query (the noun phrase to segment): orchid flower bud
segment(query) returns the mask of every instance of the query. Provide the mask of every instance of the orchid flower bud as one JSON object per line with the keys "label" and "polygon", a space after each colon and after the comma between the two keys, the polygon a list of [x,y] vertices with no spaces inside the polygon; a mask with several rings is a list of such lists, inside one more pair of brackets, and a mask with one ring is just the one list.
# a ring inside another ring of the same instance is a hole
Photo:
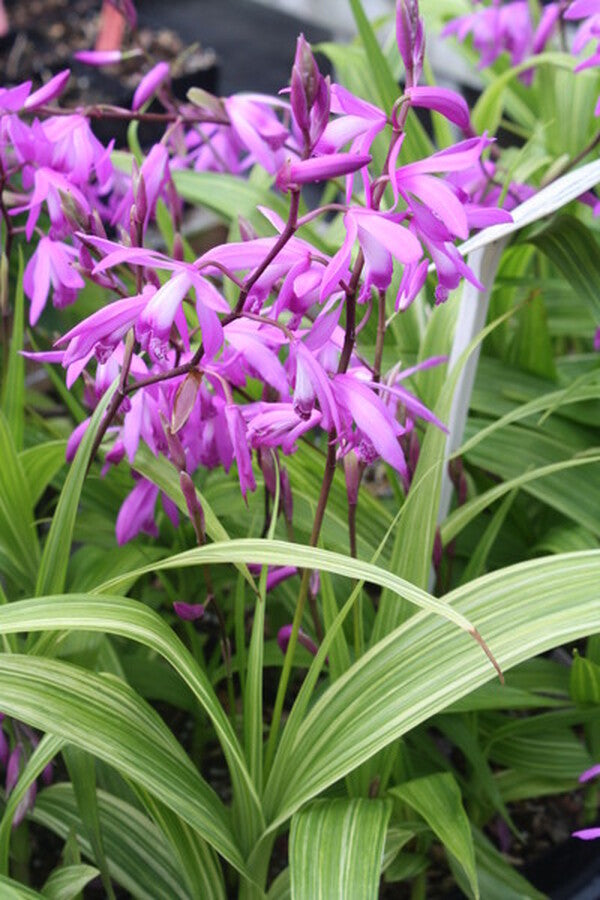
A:
{"label": "orchid flower bud", "polygon": [[205,526],[203,509],[198,499],[194,484],[189,474],[184,471],[180,471],[180,486],[185,500],[189,515],[195,530],[199,545],[204,543]]}
{"label": "orchid flower bud", "polygon": [[270,496],[275,497],[276,491],[276,479],[277,473],[273,453],[269,448],[261,448],[257,455],[258,460],[263,476],[266,490]]}
{"label": "orchid flower bud", "polygon": [[135,91],[132,103],[132,110],[137,111],[147,102],[158,89],[169,77],[170,72],[168,63],[164,62],[159,62],[143,77]]}
{"label": "orchid flower bud", "polygon": [[40,88],[31,94],[24,103],[24,110],[32,110],[44,105],[56,99],[62,92],[70,76],[70,69],[65,69],[56,75]]}
{"label": "orchid flower bud", "polygon": [[424,37],[423,22],[419,15],[418,0],[397,0],[396,19],[396,32],[398,48],[406,69],[406,84],[409,88],[418,82],[422,69],[424,54]]}
{"label": "orchid flower bud", "polygon": [[74,59],[86,65],[96,67],[100,67],[110,65],[114,65],[121,62],[141,55],[142,51],[136,48],[128,51],[114,50],[85,50],[74,52]]}
{"label": "orchid flower bud", "polygon": [[178,617],[185,621],[193,621],[203,617],[205,610],[205,606],[202,604],[191,604],[177,601],[173,603],[173,609]]}
{"label": "orchid flower bud", "polygon": [[293,497],[288,473],[285,468],[280,468],[280,475],[281,503],[283,508],[284,516],[288,524],[292,525],[293,513]]}
{"label": "orchid flower bud", "polygon": [[309,579],[309,593],[312,598],[316,599],[320,591],[320,571],[316,569],[311,572]]}
{"label": "orchid flower bud", "polygon": [[343,458],[344,466],[344,470],[348,501],[349,506],[356,506],[358,501],[358,492],[360,481],[360,468],[359,459],[354,450],[350,450]]}
{"label": "orchid flower bud", "polygon": [[320,73],[309,44],[302,34],[298,37],[294,64],[292,70],[290,89],[290,97],[293,116],[304,137],[307,151],[311,149],[319,139],[329,118],[329,83]]}

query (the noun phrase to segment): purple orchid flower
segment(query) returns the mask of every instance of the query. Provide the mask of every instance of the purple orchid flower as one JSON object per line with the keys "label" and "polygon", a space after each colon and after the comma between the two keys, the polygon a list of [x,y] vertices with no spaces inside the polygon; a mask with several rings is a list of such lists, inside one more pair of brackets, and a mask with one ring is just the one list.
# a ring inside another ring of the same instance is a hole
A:
{"label": "purple orchid flower", "polygon": [[372,286],[384,290],[389,286],[392,276],[392,257],[404,264],[417,262],[422,256],[423,252],[418,240],[402,223],[405,216],[380,213],[374,210],[351,208],[344,216],[346,235],[343,245],[328,265],[321,284],[321,299],[327,298],[334,290],[339,290],[339,280],[347,278],[352,249],[357,239],[365,257],[365,283],[360,296],[362,300],[368,297]]}
{"label": "purple orchid flower", "polygon": [[23,280],[23,288],[31,303],[29,319],[31,326],[36,324],[46,304],[49,293],[52,287],[54,306],[60,308],[73,303],[85,283],[82,277],[73,267],[73,263],[77,257],[77,251],[66,243],[43,236],[40,240],[25,269]]}
{"label": "purple orchid flower", "polygon": [[[572,836],[584,840],[589,840],[600,839],[600,827],[594,827],[576,831],[572,833]],[[589,769],[583,772],[579,777],[580,783],[584,783],[600,775],[600,764],[596,764]]]}

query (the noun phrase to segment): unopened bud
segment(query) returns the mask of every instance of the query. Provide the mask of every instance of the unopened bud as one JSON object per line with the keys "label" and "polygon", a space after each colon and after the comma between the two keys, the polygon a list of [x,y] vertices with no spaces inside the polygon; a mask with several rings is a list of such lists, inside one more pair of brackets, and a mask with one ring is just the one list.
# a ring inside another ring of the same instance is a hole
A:
{"label": "unopened bud", "polygon": [[320,575],[319,570],[313,570],[310,575],[309,580],[309,593],[312,598],[316,599],[319,593],[320,589]]}
{"label": "unopened bud", "polygon": [[212,116],[216,116],[223,117],[224,123],[228,119],[222,100],[199,87],[191,87],[186,96],[190,102]]}
{"label": "unopened bud", "polygon": [[148,214],[148,209],[147,194],[144,176],[140,170],[132,180],[132,186],[133,194],[137,216],[137,221],[142,224],[145,221]]}
{"label": "unopened bud", "polygon": [[293,496],[288,473],[285,468],[280,468],[280,475],[281,503],[283,510],[285,519],[288,524],[292,525],[293,515]]}
{"label": "unopened bud", "polygon": [[197,539],[200,545],[204,543],[205,528],[203,511],[200,503],[198,499],[195,487],[190,475],[183,470],[180,474],[180,485],[186,504],[190,518],[194,527]]}
{"label": "unopened bud", "polygon": [[7,738],[3,730],[0,727],[0,764],[6,766],[8,759],[10,750]]}
{"label": "unopened bud", "polygon": [[424,37],[423,22],[419,15],[418,0],[397,0],[396,21],[396,32],[398,48],[406,69],[406,84],[409,88],[417,83],[422,69],[424,54]]}
{"label": "unopened bud", "polygon": [[238,225],[242,241],[249,241],[258,237],[258,234],[250,222],[242,216],[238,216]]}
{"label": "unopened bud", "polygon": [[178,432],[186,423],[194,408],[199,388],[202,382],[202,375],[198,372],[192,369],[186,376],[177,388],[174,399],[171,421],[171,431],[174,433]]}
{"label": "unopened bud", "polygon": [[172,254],[172,258],[176,261],[180,262],[184,260],[185,252],[184,244],[183,239],[179,231],[177,231],[174,236],[173,243]]}
{"label": "unopened bud", "polygon": [[92,233],[96,236],[106,238],[106,231],[98,210],[94,209],[92,212],[90,222]]}
{"label": "unopened bud", "polygon": [[186,470],[186,461],[185,452],[180,440],[176,434],[172,430],[161,411],[160,416],[167,444],[168,454],[176,468],[181,472]]}
{"label": "unopened bud", "polygon": [[356,506],[358,501],[358,493],[360,482],[360,470],[359,459],[354,450],[350,450],[344,457],[344,470],[347,490],[348,502],[350,506]]}
{"label": "unopened bud", "polygon": [[273,452],[268,448],[259,448],[258,457],[258,461],[263,475],[266,491],[273,497],[275,497],[276,491],[276,487],[277,471]]}
{"label": "unopened bud", "polygon": [[87,231],[89,226],[89,214],[74,196],[71,192],[58,189],[63,213],[68,222],[75,230]]}
{"label": "unopened bud", "polygon": [[193,621],[203,617],[205,610],[205,606],[202,604],[191,604],[177,601],[173,603],[173,609],[178,617],[185,621]]}
{"label": "unopened bud", "polygon": [[5,787],[7,796],[11,793],[18,781],[21,769],[21,763],[23,752],[23,747],[21,743],[18,743],[8,758],[6,769],[6,780]]}

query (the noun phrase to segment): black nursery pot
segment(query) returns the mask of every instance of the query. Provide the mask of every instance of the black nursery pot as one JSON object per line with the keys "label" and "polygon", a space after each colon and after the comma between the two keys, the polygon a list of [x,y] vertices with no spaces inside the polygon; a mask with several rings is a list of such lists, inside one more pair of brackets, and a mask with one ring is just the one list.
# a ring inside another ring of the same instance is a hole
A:
{"label": "black nursery pot", "polygon": [[[105,104],[131,109],[134,89],[116,73],[85,65],[58,53],[54,53],[55,46],[42,29],[28,28],[11,31],[0,39],[0,86],[9,86],[31,79],[36,87],[67,67],[71,70],[72,76],[61,99],[61,105],[72,107],[87,105]],[[219,83],[219,65],[213,53],[206,54],[206,60],[194,60],[194,68],[171,80],[171,89],[177,100],[185,101],[189,88],[196,86],[214,94],[218,93]],[[127,120],[108,118],[92,118],[92,128],[96,136],[105,144],[114,139],[116,147],[122,148],[127,145]],[[164,132],[163,123],[140,123],[138,135],[142,147],[147,148],[161,139]],[[155,102],[149,108],[154,112],[163,112],[162,106]]]}

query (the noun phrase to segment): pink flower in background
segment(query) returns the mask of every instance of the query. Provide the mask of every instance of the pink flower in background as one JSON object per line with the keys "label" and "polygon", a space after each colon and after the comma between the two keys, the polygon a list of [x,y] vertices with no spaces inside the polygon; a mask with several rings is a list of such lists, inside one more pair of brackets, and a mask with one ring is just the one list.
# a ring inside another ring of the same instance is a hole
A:
{"label": "pink flower in background", "polygon": [[[572,836],[576,837],[583,840],[587,840],[600,839],[600,827],[593,827],[573,832]],[[579,782],[584,783],[600,775],[600,764],[596,764],[584,772],[579,777]]]}

